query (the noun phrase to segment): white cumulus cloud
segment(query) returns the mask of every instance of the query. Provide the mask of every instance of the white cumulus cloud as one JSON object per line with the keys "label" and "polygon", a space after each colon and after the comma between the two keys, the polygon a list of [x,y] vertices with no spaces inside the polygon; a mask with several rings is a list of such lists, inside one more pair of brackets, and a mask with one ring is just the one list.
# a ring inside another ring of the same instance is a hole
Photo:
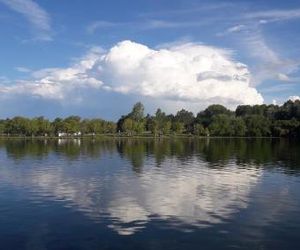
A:
{"label": "white cumulus cloud", "polygon": [[18,80],[15,85],[3,86],[0,89],[0,94],[12,97],[16,95],[31,95],[35,97],[65,101],[67,101],[74,96],[74,92],[80,92],[84,89],[98,89],[102,86],[102,82],[95,77],[92,70],[96,62],[100,57],[100,53],[99,49],[94,48],[85,56],[68,68],[48,68],[33,72],[31,80]]}
{"label": "white cumulus cloud", "polygon": [[246,65],[233,60],[230,51],[208,46],[190,43],[157,50],[151,49],[144,45],[128,41],[123,41],[114,46],[103,58],[99,63],[99,70],[105,84],[112,90],[124,93],[133,93],[146,96],[155,97],[193,102],[218,102],[226,105],[231,104],[239,104],[243,103],[252,104],[262,103],[263,99],[256,89],[250,86],[250,74]]}
{"label": "white cumulus cloud", "polygon": [[156,103],[164,101],[170,103],[180,102],[195,105],[199,108],[214,103],[219,103],[231,107],[241,104],[261,104],[263,99],[256,89],[250,85],[250,74],[247,66],[234,60],[231,51],[214,47],[192,43],[187,43],[179,45],[172,45],[166,48],[152,49],[144,45],[130,41],[122,41],[107,51],[94,48],[68,68],[57,68],[43,69],[32,73],[32,79],[19,81],[14,85],[2,86],[0,92],[8,95],[21,94],[31,95],[49,99],[57,99],[68,102],[75,92],[80,95],[81,90],[100,91],[121,93],[125,95],[135,95],[150,99]]}

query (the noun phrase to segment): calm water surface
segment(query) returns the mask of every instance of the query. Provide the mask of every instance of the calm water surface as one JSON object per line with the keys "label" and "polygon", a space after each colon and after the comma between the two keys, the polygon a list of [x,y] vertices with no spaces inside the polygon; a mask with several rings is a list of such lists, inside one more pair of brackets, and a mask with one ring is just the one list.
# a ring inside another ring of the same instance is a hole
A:
{"label": "calm water surface", "polygon": [[300,249],[300,142],[275,139],[182,139],[173,140],[110,139],[104,140],[0,140],[0,249],[156,249]]}

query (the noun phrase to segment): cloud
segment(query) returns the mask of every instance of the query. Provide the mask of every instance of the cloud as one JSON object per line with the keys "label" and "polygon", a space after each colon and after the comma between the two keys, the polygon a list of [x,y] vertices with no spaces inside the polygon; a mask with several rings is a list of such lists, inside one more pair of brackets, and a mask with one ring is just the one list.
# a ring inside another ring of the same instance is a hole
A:
{"label": "cloud", "polygon": [[248,25],[243,24],[239,24],[237,25],[231,26],[223,31],[216,33],[217,38],[218,37],[227,36],[231,36],[235,34],[242,33],[242,32],[244,33],[249,31],[249,29]]}
{"label": "cloud", "polygon": [[285,10],[269,10],[253,12],[248,13],[244,15],[245,18],[250,19],[260,19],[260,22],[263,23],[267,23],[271,22],[288,20],[300,18],[300,9],[287,9]]}
{"label": "cloud", "polygon": [[178,22],[174,21],[158,20],[149,20],[143,24],[141,28],[144,29],[162,29],[179,28],[192,27],[196,27],[204,25],[208,23],[208,20],[204,21],[188,21]]}
{"label": "cloud", "polygon": [[129,41],[124,41],[114,46],[104,57],[100,69],[100,75],[104,76],[103,81],[110,90],[125,93],[133,93],[145,96],[156,97],[167,99],[179,100],[196,103],[218,101],[224,104],[237,103],[246,103],[251,104],[258,103],[262,103],[263,99],[257,91],[249,86],[250,73],[245,65],[234,61],[231,57],[231,51],[208,46],[190,43],[158,50],[151,49],[146,46]]}
{"label": "cloud", "polygon": [[290,96],[288,99],[294,102],[297,100],[300,100],[300,96]]}
{"label": "cloud", "polygon": [[194,21],[173,21],[157,19],[144,20],[127,22],[114,22],[102,20],[95,21],[88,25],[86,29],[87,33],[91,34],[95,33],[98,29],[117,28],[127,27],[125,28],[130,29],[134,26],[134,29],[142,30],[165,29],[173,29],[193,27],[198,27],[210,24],[215,19],[213,18],[209,18],[209,19]]}
{"label": "cloud", "polygon": [[[114,224],[110,227],[122,235],[128,235],[133,234],[145,227],[152,215],[156,215],[162,220],[170,221],[175,220],[177,225],[191,225],[202,228],[208,227],[220,223],[225,219],[230,219],[234,213],[248,206],[249,194],[260,178],[261,173],[249,169],[239,172],[233,171],[230,176],[222,173],[214,175],[208,170],[204,168],[203,173],[207,177],[203,180],[200,175],[196,175],[191,171],[183,176],[181,173],[175,171],[171,176],[167,174],[158,176],[156,172],[151,169],[144,173],[134,185],[127,180],[120,178],[119,182],[115,182],[115,187],[118,191],[116,197],[112,197],[108,209],[109,214],[114,218]],[[190,160],[192,166],[206,165],[202,161],[191,157]],[[168,160],[175,166],[176,160]],[[140,222],[139,228],[133,223]],[[135,190],[140,190],[138,195]],[[125,194],[122,190],[127,190]],[[178,191],[173,192],[174,188]],[[233,166],[236,163],[232,162]],[[220,190],[226,190],[225,192]]]}
{"label": "cloud", "polygon": [[250,64],[250,68],[253,74],[252,82],[255,86],[269,79],[285,82],[294,82],[300,80],[296,77],[290,75],[298,71],[300,63],[298,59],[287,58],[283,55],[284,50],[275,50],[268,40],[272,38],[266,36],[262,25],[268,24],[276,21],[276,22],[299,18],[300,18],[300,9],[294,10],[272,10],[252,12],[245,13],[232,18],[227,18],[236,24],[233,25],[223,31],[216,34],[218,36],[227,36],[231,38],[236,39],[244,51],[247,51],[247,56],[255,60],[255,66]]}
{"label": "cloud", "polygon": [[295,84],[287,84],[283,83],[285,84],[274,85],[272,86],[268,86],[262,89],[261,88],[261,92],[265,94],[266,93],[279,93],[288,92],[295,87]]}
{"label": "cloud", "polygon": [[235,25],[228,28],[225,31],[217,33],[216,35],[219,36],[223,36],[228,35],[232,33],[238,33],[242,31],[245,31],[247,28],[247,26],[243,24],[237,24],[239,25]]}
{"label": "cloud", "polygon": [[146,98],[154,103],[165,102],[169,104],[179,102],[189,105],[193,104],[196,110],[209,104],[218,103],[231,107],[241,104],[261,104],[263,99],[256,89],[250,86],[250,73],[247,66],[234,60],[231,51],[214,47],[192,43],[187,43],[159,49],[152,49],[144,45],[130,41],[122,41],[106,52],[98,48],[94,48],[68,68],[55,68],[43,69],[32,73],[32,80],[19,80],[15,85],[3,86],[0,90],[3,96],[28,95],[48,99],[54,99],[63,102],[69,102],[73,99],[80,99],[82,91],[99,92],[109,92],[120,93],[124,95],[134,95]]}
{"label": "cloud", "polygon": [[286,82],[295,81],[289,75],[297,71],[300,65],[299,61],[282,57],[279,53],[274,50],[266,41],[265,37],[262,35],[261,31],[254,31],[250,32],[248,36],[243,36],[242,41],[249,54],[249,56],[256,59],[256,65],[252,69],[253,72],[255,72],[253,79],[254,85],[257,85],[266,80],[272,79]]}
{"label": "cloud", "polygon": [[281,73],[277,73],[279,74],[277,75],[279,80],[281,81],[290,82],[291,80],[289,76],[285,74]]}
{"label": "cloud", "polygon": [[1,76],[0,74],[0,85],[4,85],[12,83],[10,82],[12,81],[8,78],[4,76]]}
{"label": "cloud", "polygon": [[51,40],[51,31],[50,18],[48,13],[35,2],[31,0],[0,0],[0,1],[14,11],[15,11],[23,15],[32,25],[38,32],[38,36],[37,38],[41,40]]}
{"label": "cloud", "polygon": [[[201,158],[194,156],[188,157],[189,164],[179,172],[177,166],[182,166],[182,162],[176,157],[167,157],[161,163],[163,167],[158,171],[153,167],[156,163],[152,153],[144,166],[143,174],[136,178],[123,171],[118,174],[113,174],[103,177],[100,172],[94,173],[83,168],[75,168],[79,171],[68,171],[60,164],[44,159],[45,171],[36,171],[35,167],[26,169],[26,173],[22,172],[22,168],[0,168],[1,178],[12,185],[36,191],[38,196],[48,199],[63,201],[73,208],[96,221],[100,219],[104,213],[107,217],[107,226],[121,235],[132,235],[146,227],[150,223],[154,216],[162,222],[161,227],[177,223],[177,230],[181,230],[197,228],[207,228],[227,221],[233,218],[236,213],[248,207],[250,194],[262,177],[262,171],[249,164],[247,168],[239,168],[234,159],[229,162],[230,166],[226,171],[217,171]],[[97,199],[95,193],[102,195],[109,194],[109,199],[103,203],[102,199]],[[87,160],[87,168],[91,167],[91,162]],[[129,167],[126,163],[123,167]],[[95,181],[101,179],[103,181]]]}
{"label": "cloud", "polygon": [[[3,86],[0,89],[1,94],[11,97],[23,95],[55,100],[68,101],[70,97],[74,97],[74,92],[86,89],[98,89],[102,84],[102,82],[93,76],[92,68],[100,56],[101,50],[97,48],[93,48],[82,58],[78,62],[67,68],[48,68],[33,72],[32,73],[32,80],[18,80],[15,85]],[[77,95],[75,99],[79,97]]]}
{"label": "cloud", "polygon": [[166,10],[156,10],[155,12],[151,12],[141,13],[140,16],[144,17],[161,16],[165,17],[170,16],[174,17],[184,15],[190,14],[189,15],[197,13],[206,13],[210,11],[215,11],[213,12],[220,10],[220,11],[224,11],[224,9],[231,9],[235,7],[236,7],[236,3],[222,2],[224,3],[215,3],[207,2],[207,3],[194,6],[187,8],[174,9]]}
{"label": "cloud", "polygon": [[28,73],[32,72],[32,70],[26,67],[16,67],[15,69],[19,72],[24,73]]}
{"label": "cloud", "polygon": [[235,32],[239,32],[245,28],[246,26],[242,24],[238,24],[240,25],[231,26],[233,27],[228,28],[227,32],[231,33]]}
{"label": "cloud", "polygon": [[93,34],[97,29],[104,28],[108,28],[117,27],[127,24],[125,23],[113,22],[101,20],[97,20],[99,21],[95,21],[88,25],[87,30],[88,33]]}
{"label": "cloud", "polygon": [[[298,82],[300,81],[300,77],[298,77],[287,75],[282,73],[278,73],[278,80],[289,83],[293,83]],[[300,64],[300,62],[299,64],[298,67]]]}

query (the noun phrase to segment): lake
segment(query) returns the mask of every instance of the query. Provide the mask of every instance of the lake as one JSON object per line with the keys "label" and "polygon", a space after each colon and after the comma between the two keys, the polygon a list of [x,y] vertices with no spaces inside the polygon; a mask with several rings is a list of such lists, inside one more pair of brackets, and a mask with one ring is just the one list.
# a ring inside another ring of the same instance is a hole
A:
{"label": "lake", "polygon": [[0,140],[0,249],[24,249],[176,249],[300,249],[300,142],[282,139],[191,139],[128,139],[68,140]]}

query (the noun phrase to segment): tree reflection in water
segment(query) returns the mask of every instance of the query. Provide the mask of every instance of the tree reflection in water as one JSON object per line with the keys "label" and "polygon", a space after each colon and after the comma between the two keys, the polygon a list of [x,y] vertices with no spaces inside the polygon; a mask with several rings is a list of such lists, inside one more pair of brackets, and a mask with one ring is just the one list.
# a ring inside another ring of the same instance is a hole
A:
{"label": "tree reflection in water", "polygon": [[146,227],[149,222],[164,221],[164,226],[186,231],[210,226],[226,221],[241,210],[247,208],[253,190],[261,180],[264,169],[274,168],[289,174],[298,174],[298,166],[300,165],[299,146],[296,142],[280,139],[190,139],[114,139],[80,140],[0,140],[1,154],[5,154],[14,168],[0,168],[1,178],[15,185],[32,189],[37,195],[37,199],[52,199],[65,202],[74,209],[81,211],[97,222],[103,213],[110,218],[110,222],[107,226],[122,235],[132,234]]}

